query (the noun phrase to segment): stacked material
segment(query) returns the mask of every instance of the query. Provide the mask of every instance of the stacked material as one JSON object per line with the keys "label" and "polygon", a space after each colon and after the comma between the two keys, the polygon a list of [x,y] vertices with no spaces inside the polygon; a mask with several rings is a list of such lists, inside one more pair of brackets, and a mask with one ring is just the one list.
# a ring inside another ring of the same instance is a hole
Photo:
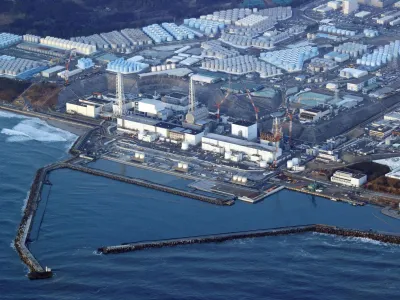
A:
{"label": "stacked material", "polygon": [[318,48],[309,46],[304,46],[290,49],[261,53],[260,56],[261,59],[278,67],[284,69],[289,72],[299,71],[302,70],[304,62],[308,59],[312,58],[318,55]]}
{"label": "stacked material", "polygon": [[159,44],[160,43],[169,42],[173,41],[173,36],[171,35],[164,29],[159,25],[158,24],[154,24],[144,27],[143,26],[143,30],[155,43]]}
{"label": "stacked material", "polygon": [[241,56],[237,56],[232,58],[219,59],[202,62],[202,68],[208,70],[216,72],[223,72],[231,74],[240,75],[255,72],[259,73],[262,78],[279,75],[280,75],[282,71],[271,65],[261,61],[253,56],[245,55]]}
{"label": "stacked material", "polygon": [[39,62],[27,59],[17,58],[9,56],[0,56],[0,75],[3,75],[16,76],[22,73],[34,70],[44,66],[47,64]]}
{"label": "stacked material", "polygon": [[368,46],[366,45],[361,44],[353,42],[348,42],[335,47],[334,46],[334,51],[338,53],[342,53],[350,55],[349,56],[354,58],[362,55],[367,52]]}
{"label": "stacked material", "polygon": [[136,73],[141,71],[149,67],[149,65],[147,64],[134,61],[125,61],[123,57],[108,63],[107,68],[108,71],[117,72],[125,74],[132,73]]}
{"label": "stacked material", "polygon": [[48,36],[45,38],[41,38],[40,41],[41,44],[61,49],[68,50],[76,49],[76,52],[80,54],[88,55],[92,54],[97,51],[96,50],[96,46],[92,45],[87,45],[83,43],[71,41],[63,39]]}
{"label": "stacked material", "polygon": [[216,41],[209,41],[207,42],[203,42],[201,46],[204,49],[202,55],[208,57],[214,57],[219,59],[233,57],[239,55],[239,52],[236,50],[231,50],[226,48],[222,46],[220,42]]}
{"label": "stacked material", "polygon": [[194,39],[195,37],[195,35],[190,31],[186,28],[182,26],[179,26],[174,23],[162,23],[162,27],[169,33],[177,40],[179,41],[189,39]]}
{"label": "stacked material", "polygon": [[73,37],[69,39],[72,41],[74,41],[82,43],[89,45],[93,45],[97,47],[99,49],[108,49],[110,46],[110,44],[106,41],[98,34],[95,34],[90,36],[84,37],[85,36],[77,37]]}
{"label": "stacked material", "polygon": [[190,19],[184,19],[184,25],[194,30],[199,31],[209,36],[210,35],[214,35],[225,28],[225,24],[221,22],[209,20],[192,18]]}
{"label": "stacked material", "polygon": [[8,33],[0,33],[0,49],[3,48],[13,45],[22,41],[22,37],[20,36]]}
{"label": "stacked material", "polygon": [[364,54],[361,59],[357,59],[357,64],[373,67],[378,67],[392,61],[393,58],[398,58],[400,49],[400,41],[396,40],[395,42],[390,42],[390,44],[386,44],[385,46],[381,46],[374,50],[373,53],[368,54]]}
{"label": "stacked material", "polygon": [[112,49],[116,49],[120,48],[121,49],[126,48],[130,46],[130,41],[121,34],[121,33],[117,31],[114,31],[106,33],[101,33],[100,35],[104,40],[110,44]]}
{"label": "stacked material", "polygon": [[40,36],[33,35],[29,34],[25,34],[24,36],[23,34],[23,41],[33,43],[39,43],[40,41]]}
{"label": "stacked material", "polygon": [[135,29],[129,28],[131,29],[125,29],[121,30],[121,34],[129,40],[131,44],[135,46],[138,45],[148,45],[152,44],[152,41],[142,30],[134,28]]}

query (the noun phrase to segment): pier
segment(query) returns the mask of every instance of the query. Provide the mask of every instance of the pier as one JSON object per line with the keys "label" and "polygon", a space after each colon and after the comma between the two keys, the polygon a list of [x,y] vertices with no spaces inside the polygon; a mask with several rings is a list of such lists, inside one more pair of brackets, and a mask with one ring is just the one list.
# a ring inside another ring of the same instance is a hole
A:
{"label": "pier", "polygon": [[98,253],[109,254],[115,254],[136,251],[153,248],[173,247],[177,246],[193,244],[218,243],[240,239],[274,236],[305,233],[308,232],[312,232],[328,234],[340,236],[366,238],[386,243],[400,244],[400,235],[397,235],[372,231],[355,230],[320,224],[313,224],[311,225],[305,225],[259,230],[210,235],[199,236],[153,241],[145,241],[130,243],[124,243],[120,245],[102,247],[98,248]]}

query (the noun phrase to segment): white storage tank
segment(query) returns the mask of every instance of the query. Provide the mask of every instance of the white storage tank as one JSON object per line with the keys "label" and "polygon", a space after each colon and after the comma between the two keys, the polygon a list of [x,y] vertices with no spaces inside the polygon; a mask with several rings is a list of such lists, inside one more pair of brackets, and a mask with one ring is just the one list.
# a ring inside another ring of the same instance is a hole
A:
{"label": "white storage tank", "polygon": [[293,161],[292,160],[288,160],[287,163],[287,169],[292,169],[293,167]]}
{"label": "white storage tank", "polygon": [[267,168],[268,164],[267,165],[267,161],[260,161],[260,167],[263,168]]}
{"label": "white storage tank", "polygon": [[237,181],[238,180],[238,176],[236,175],[234,175],[232,179],[234,180],[232,181]]}
{"label": "white storage tank", "polygon": [[178,168],[182,169],[183,167],[183,165],[180,161],[178,164]]}
{"label": "white storage tank", "polygon": [[188,150],[189,148],[189,144],[187,142],[183,142],[182,144],[182,148],[181,146],[182,150]]}

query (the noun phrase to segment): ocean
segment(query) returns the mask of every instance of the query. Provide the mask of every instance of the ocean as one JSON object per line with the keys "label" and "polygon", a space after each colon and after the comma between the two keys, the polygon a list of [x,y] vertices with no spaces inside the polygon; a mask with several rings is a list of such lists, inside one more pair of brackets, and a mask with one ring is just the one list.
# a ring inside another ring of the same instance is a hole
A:
{"label": "ocean", "polygon": [[[43,121],[0,111],[0,266],[0,299],[364,299],[397,299],[400,295],[398,284],[400,277],[400,247],[360,238],[348,238],[309,233],[305,234],[240,240],[216,244],[193,245],[148,250],[116,255],[100,255],[95,252],[98,247],[143,240],[148,240],[316,223],[323,223],[355,228],[400,232],[400,221],[381,215],[377,206],[356,207],[289,191],[283,191],[255,205],[239,202],[231,207],[219,207],[198,201],[67,170],[57,170],[50,175],[51,186],[45,188],[42,195],[43,199],[31,235],[33,241],[30,246],[32,252],[42,264],[53,268],[55,275],[52,279],[29,281],[26,276],[27,270],[12,246],[31,182],[37,169],[42,166],[68,157],[67,151],[76,138],[73,134],[48,125]],[[100,159],[90,166],[185,188],[189,182],[170,175],[156,173]]]}

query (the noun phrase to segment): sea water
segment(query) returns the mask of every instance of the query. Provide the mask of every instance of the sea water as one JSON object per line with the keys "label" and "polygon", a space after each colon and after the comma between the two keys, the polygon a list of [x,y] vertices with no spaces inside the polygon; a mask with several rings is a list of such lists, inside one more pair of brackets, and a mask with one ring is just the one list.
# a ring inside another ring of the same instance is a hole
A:
{"label": "sea water", "polygon": [[[100,255],[95,251],[99,247],[128,242],[267,228],[300,224],[321,223],[356,228],[400,232],[400,222],[382,215],[375,206],[356,207],[298,193],[283,191],[255,205],[239,202],[231,207],[220,207],[185,198],[68,170],[55,171],[50,175],[51,187],[46,187],[43,192],[46,208],[40,207],[31,236],[33,240],[30,248],[39,261],[55,270],[55,276],[48,280],[29,281],[25,276],[27,271],[12,246],[29,188],[37,169],[46,164],[68,157],[67,150],[76,138],[73,134],[49,126],[42,120],[0,112],[0,229],[0,266],[0,299],[397,299],[400,295],[398,284],[400,277],[400,247],[364,239],[340,237],[309,233],[305,234],[240,240],[217,244],[191,245],[172,248],[153,249],[117,255]],[[189,183],[176,177],[100,160],[90,165],[96,168],[182,187]]]}

